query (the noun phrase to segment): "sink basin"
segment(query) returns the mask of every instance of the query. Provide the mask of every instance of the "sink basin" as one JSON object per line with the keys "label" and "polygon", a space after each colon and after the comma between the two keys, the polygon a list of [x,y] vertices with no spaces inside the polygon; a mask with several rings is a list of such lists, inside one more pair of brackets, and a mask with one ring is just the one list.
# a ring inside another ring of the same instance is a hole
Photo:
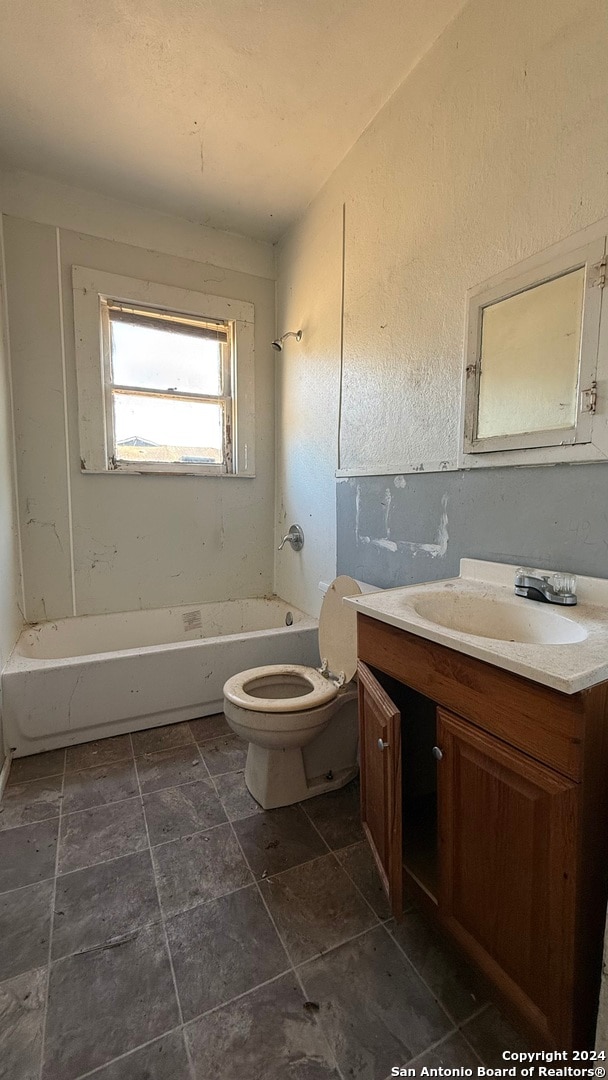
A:
{"label": "sink basin", "polygon": [[519,602],[496,599],[462,593],[438,593],[428,594],[413,602],[412,606],[419,616],[440,626],[463,633],[502,641],[544,645],[555,645],[575,643],[586,639],[587,631],[578,623],[557,613],[546,605],[523,599]]}

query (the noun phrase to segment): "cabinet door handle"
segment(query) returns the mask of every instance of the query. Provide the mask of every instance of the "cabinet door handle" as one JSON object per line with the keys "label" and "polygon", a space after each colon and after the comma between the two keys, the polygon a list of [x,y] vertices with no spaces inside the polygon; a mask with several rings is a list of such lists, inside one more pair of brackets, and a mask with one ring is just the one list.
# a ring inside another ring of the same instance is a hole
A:
{"label": "cabinet door handle", "polygon": [[435,745],[432,749],[432,753],[434,757],[438,760],[442,760],[443,756],[443,752],[440,747],[436,746]]}
{"label": "cabinet door handle", "polygon": [[378,741],[378,749],[382,751],[386,749],[387,749],[389,744],[386,742],[381,738],[379,738]]}

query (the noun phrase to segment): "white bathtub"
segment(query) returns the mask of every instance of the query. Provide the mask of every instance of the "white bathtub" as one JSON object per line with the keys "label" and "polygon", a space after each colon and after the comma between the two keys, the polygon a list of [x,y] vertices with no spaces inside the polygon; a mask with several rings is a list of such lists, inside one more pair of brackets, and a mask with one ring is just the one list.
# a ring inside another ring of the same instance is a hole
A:
{"label": "white bathtub", "polygon": [[247,668],[269,663],[319,664],[316,621],[276,597],[201,604],[165,609],[71,618],[29,626],[21,635],[2,677],[4,747],[13,748],[16,757],[144,728],[209,715],[222,710],[222,688],[227,678]]}

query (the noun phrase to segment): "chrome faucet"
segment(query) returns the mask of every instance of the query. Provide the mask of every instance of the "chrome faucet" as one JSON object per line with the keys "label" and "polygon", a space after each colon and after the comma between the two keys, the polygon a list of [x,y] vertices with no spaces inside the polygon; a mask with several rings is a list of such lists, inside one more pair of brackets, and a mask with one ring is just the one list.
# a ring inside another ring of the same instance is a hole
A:
{"label": "chrome faucet", "polygon": [[286,543],[290,543],[294,551],[300,551],[304,544],[304,534],[302,528],[298,524],[294,524],[290,528],[288,533],[283,537],[277,550],[281,551]]}
{"label": "chrome faucet", "polygon": [[576,578],[572,575],[555,573],[550,575],[528,568],[519,568],[515,574],[514,589],[516,595],[541,602],[572,606],[577,603],[576,588]]}

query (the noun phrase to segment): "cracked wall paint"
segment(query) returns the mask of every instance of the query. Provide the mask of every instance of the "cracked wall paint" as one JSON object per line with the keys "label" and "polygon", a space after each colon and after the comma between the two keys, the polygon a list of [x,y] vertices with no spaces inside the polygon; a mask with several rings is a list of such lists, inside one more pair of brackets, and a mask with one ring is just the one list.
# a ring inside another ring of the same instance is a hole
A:
{"label": "cracked wall paint", "polygon": [[[76,614],[97,614],[260,595],[272,592],[274,447],[273,356],[268,343],[275,335],[274,282],[270,279],[82,233],[7,215],[3,216],[13,368],[26,616],[31,621],[72,616],[74,595]],[[130,277],[199,290],[202,280],[208,293],[249,301],[255,305],[257,475],[254,479],[151,476],[83,476],[80,469],[71,277],[71,265],[91,266]],[[48,392],[62,385],[63,363],[66,375],[66,395]]]}
{"label": "cracked wall paint", "polygon": [[[443,557],[447,554],[449,540],[447,507],[448,503],[448,493],[444,493],[441,500],[441,515],[435,533],[434,542],[416,542],[404,539],[391,539],[391,509],[393,502],[393,497],[389,486],[385,488],[381,504],[383,510],[384,536],[373,536],[362,533],[360,528],[361,514],[362,485],[361,481],[356,481],[355,508],[355,532],[357,545],[369,545],[396,554],[400,552],[408,552],[414,557],[419,553],[423,552],[432,558]],[[403,489],[406,483],[397,486]]]}
{"label": "cracked wall paint", "polygon": [[[390,477],[360,477],[341,481],[337,486],[338,571],[385,588],[458,575],[460,558],[473,557],[557,569],[603,577],[608,574],[608,514],[606,494],[608,471],[603,463],[587,465],[541,466],[523,469],[498,469],[410,475],[405,486],[392,484],[388,518],[386,492],[392,481]],[[568,500],[563,498],[564,489],[570,492]]]}

